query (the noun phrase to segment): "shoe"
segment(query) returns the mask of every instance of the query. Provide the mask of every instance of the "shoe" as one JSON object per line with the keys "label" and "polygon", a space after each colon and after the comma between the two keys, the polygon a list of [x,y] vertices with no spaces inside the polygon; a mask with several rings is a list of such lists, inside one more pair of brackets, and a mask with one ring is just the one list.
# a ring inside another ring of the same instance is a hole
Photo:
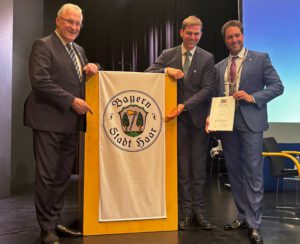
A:
{"label": "shoe", "polygon": [[73,237],[80,237],[82,236],[82,232],[74,229],[72,229],[63,225],[57,225],[56,228],[56,232],[58,235],[59,236],[64,237],[62,236]]}
{"label": "shoe", "polygon": [[251,243],[255,244],[259,244],[263,243],[263,238],[260,233],[258,229],[250,228],[248,233]]}
{"label": "shoe", "polygon": [[212,226],[210,222],[201,214],[195,214],[194,217],[194,221],[199,228],[206,230],[211,230],[212,228]]}
{"label": "shoe", "polygon": [[182,219],[184,220],[179,221],[178,228],[180,230],[185,230],[190,229],[192,228],[191,217],[187,216],[186,216]]}
{"label": "shoe", "polygon": [[229,224],[224,225],[224,230],[228,231],[233,230],[242,229],[247,228],[247,223],[245,221],[236,219],[236,220]]}
{"label": "shoe", "polygon": [[59,244],[59,237],[56,235],[54,229],[53,231],[51,230],[42,230],[41,233],[41,243],[46,244]]}
{"label": "shoe", "polygon": [[80,222],[78,221],[80,220],[76,220],[72,222],[73,223],[68,224],[68,227],[72,229],[78,230],[82,229],[82,226]]}

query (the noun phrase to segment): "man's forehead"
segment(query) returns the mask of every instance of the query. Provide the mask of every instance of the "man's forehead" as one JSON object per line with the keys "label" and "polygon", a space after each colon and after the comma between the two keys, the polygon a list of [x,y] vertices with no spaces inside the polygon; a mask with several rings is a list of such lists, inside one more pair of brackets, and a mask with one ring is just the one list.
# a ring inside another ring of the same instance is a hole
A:
{"label": "man's forehead", "polygon": [[200,32],[201,31],[201,27],[198,25],[189,25],[191,26],[186,26],[184,30],[182,31],[187,31],[192,32],[190,31],[196,32]]}
{"label": "man's forehead", "polygon": [[241,33],[241,32],[240,28],[239,28],[235,26],[231,26],[227,28],[225,32],[225,34],[228,33]]}
{"label": "man's forehead", "polygon": [[71,16],[78,17],[82,18],[81,12],[79,10],[70,8],[68,8],[64,10],[61,14],[63,16]]}

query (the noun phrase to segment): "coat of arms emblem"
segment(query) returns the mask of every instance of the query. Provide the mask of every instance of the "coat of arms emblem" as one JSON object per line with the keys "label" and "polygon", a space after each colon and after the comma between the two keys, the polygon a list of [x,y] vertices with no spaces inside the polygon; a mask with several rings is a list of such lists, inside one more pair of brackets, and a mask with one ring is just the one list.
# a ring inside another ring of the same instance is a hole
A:
{"label": "coat of arms emblem", "polygon": [[124,133],[133,138],[140,135],[144,131],[148,112],[145,111],[145,109],[139,106],[135,105],[130,105],[124,108],[119,112],[122,129]]}
{"label": "coat of arms emblem", "polygon": [[111,142],[117,147],[125,151],[134,152],[143,150],[151,146],[156,140],[158,138],[162,128],[163,121],[161,111],[156,101],[150,96],[144,92],[133,90],[128,90],[119,93],[112,97],[105,107],[103,118],[103,125],[105,133]]}

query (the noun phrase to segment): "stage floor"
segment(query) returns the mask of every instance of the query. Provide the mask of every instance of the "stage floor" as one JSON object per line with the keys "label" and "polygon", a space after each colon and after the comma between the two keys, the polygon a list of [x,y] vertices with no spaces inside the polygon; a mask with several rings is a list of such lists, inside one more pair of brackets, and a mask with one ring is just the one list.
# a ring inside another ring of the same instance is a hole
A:
{"label": "stage floor", "polygon": [[[185,231],[146,233],[131,234],[109,235],[84,237],[75,239],[69,238],[61,238],[60,244],[94,244],[98,243],[113,244],[190,244],[213,243],[249,243],[247,235],[247,230],[231,231],[223,231],[223,225],[228,223],[235,219],[236,215],[236,210],[231,195],[230,189],[223,185],[216,175],[208,176],[206,195],[207,202],[206,213],[207,216],[214,226],[212,231],[206,231],[197,228]],[[12,197],[0,200],[0,244],[34,244],[40,243],[39,235],[40,231],[35,216],[33,190],[33,186],[28,186],[13,195]],[[261,230],[264,237],[264,243],[281,244],[281,243],[300,243],[300,220],[292,220],[280,218],[284,216],[293,216],[291,212],[280,212],[273,209],[275,197],[275,193],[266,193],[264,201],[264,215],[272,216],[276,215],[279,218],[263,218]],[[68,190],[63,213],[63,218],[66,224],[70,222],[76,218],[77,204],[77,192],[76,188],[77,182],[73,179]],[[300,217],[299,211],[296,215]]]}

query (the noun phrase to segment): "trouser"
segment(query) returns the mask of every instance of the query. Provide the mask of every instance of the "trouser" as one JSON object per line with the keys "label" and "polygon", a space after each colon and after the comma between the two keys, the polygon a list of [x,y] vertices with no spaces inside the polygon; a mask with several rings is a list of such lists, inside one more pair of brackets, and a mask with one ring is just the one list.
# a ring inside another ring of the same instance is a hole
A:
{"label": "trouser", "polygon": [[193,123],[187,111],[180,115],[178,122],[178,196],[179,220],[180,220],[184,217],[194,213],[202,213],[204,206],[204,191],[206,176],[206,165],[208,142],[208,135],[205,133],[204,128],[196,128]]}
{"label": "trouser", "polygon": [[60,216],[63,206],[65,193],[72,171],[76,159],[78,144],[78,132],[66,133],[61,133],[42,131],[33,130],[33,145],[36,164],[35,195],[35,203],[37,219],[42,230],[53,230],[60,220]]}

